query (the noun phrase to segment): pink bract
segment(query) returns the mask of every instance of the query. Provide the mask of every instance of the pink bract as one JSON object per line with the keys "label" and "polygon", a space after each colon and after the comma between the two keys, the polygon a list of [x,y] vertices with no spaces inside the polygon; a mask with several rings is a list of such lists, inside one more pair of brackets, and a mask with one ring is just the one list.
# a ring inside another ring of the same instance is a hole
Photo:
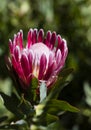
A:
{"label": "pink bract", "polygon": [[64,65],[68,52],[68,50],[66,40],[61,38],[61,36],[56,34],[56,32],[52,32],[52,34],[49,30],[46,34],[46,36],[44,36],[44,32],[42,28],[38,31],[37,29],[30,29],[27,36],[27,42],[25,46],[24,47],[23,40],[23,34],[22,30],[15,35],[13,41],[9,40],[9,44],[11,59],[10,57],[12,66],[17,74],[22,83],[24,83],[27,87],[30,85],[32,77],[36,77],[40,82],[43,81],[46,83],[47,87],[49,87],[55,80],[59,72],[62,68]]}

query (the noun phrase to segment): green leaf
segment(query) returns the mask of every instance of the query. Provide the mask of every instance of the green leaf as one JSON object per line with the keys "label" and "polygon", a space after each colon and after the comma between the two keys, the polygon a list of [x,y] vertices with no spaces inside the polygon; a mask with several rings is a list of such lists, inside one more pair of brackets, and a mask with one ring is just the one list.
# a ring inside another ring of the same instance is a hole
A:
{"label": "green leaf", "polygon": [[24,99],[24,95],[22,95],[20,105],[19,103],[18,107],[22,112],[22,113],[28,117],[31,116],[33,116],[35,113],[34,109],[30,102]]}
{"label": "green leaf", "polygon": [[47,126],[47,130],[64,130],[64,129],[60,121],[59,120],[55,122],[50,124]]}
{"label": "green leaf", "polygon": [[32,78],[30,85],[30,86],[27,90],[27,97],[28,101],[30,101],[32,103],[36,101],[37,95],[38,83],[38,79],[34,77],[35,78]]}
{"label": "green leaf", "polygon": [[45,82],[41,82],[39,89],[40,91],[40,102],[41,102],[46,98],[47,94],[47,88]]}
{"label": "green leaf", "polygon": [[48,125],[60,119],[56,116],[49,114],[47,114],[46,117],[47,125]]}
{"label": "green leaf", "polygon": [[11,97],[1,92],[0,93],[0,94],[2,97],[4,101],[4,104],[7,109],[14,114],[19,118],[23,118],[24,115],[18,110],[17,106],[18,106],[20,102],[18,98],[17,98],[15,94],[12,94]]}
{"label": "green leaf", "polygon": [[47,113],[55,115],[59,115],[60,113],[60,112],[64,111],[75,112],[79,112],[79,109],[69,104],[68,102],[60,100],[52,99],[54,100],[51,100],[47,103],[46,108],[45,108]]}
{"label": "green leaf", "polygon": [[38,88],[38,79],[34,77],[35,78],[32,78],[30,86],[32,87],[30,88],[31,90],[34,89]]}

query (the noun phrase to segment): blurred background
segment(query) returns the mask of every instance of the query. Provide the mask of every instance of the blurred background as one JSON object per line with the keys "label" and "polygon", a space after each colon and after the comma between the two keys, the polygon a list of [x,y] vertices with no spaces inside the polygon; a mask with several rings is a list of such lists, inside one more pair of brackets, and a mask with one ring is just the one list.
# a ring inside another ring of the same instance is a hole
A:
{"label": "blurred background", "polygon": [[[55,31],[67,40],[68,45],[69,49],[69,54],[66,63],[65,67],[68,68],[74,68],[74,72],[72,74],[69,78],[70,82],[68,86],[63,89],[59,97],[60,99],[68,101],[71,104],[79,108],[81,112],[77,114],[68,112],[61,116],[60,117],[60,122],[62,126],[61,130],[91,130],[91,0],[0,0],[0,91],[2,91],[7,94],[10,95],[13,90],[13,84],[6,67],[5,62],[5,56],[9,54],[8,43],[9,38],[11,38],[12,39],[14,34],[16,33],[21,29],[22,29],[24,33],[24,38],[26,42],[27,33],[30,27],[31,28],[38,28],[38,29],[42,28],[46,31],[48,30]],[[12,114],[7,110],[5,108],[3,104],[2,98],[0,98],[0,117],[4,115],[8,115],[12,116]]]}

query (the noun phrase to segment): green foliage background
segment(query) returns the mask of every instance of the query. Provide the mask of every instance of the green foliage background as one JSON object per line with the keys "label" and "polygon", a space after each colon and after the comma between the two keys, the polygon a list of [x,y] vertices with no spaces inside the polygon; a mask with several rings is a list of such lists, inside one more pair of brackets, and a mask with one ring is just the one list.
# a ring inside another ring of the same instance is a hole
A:
{"label": "green foliage background", "polygon": [[[73,74],[69,77],[70,83],[66,88],[64,88],[59,97],[59,99],[63,99],[67,101],[78,108],[82,111],[78,114],[66,113],[64,115],[60,116],[60,122],[62,125],[62,130],[90,130],[91,128],[91,1],[89,0],[0,0],[0,91],[3,91],[9,95],[10,95],[13,90],[13,85],[8,72],[6,68],[5,61],[5,56],[8,55],[9,51],[8,46],[8,42],[9,38],[13,38],[13,35],[19,31],[21,29],[23,30],[24,34],[24,39],[26,43],[26,41],[27,33],[30,27],[31,28],[42,28],[46,31],[48,30],[55,31],[67,40],[69,49],[69,53],[65,67],[71,67],[75,68]],[[8,115],[13,116],[9,111],[7,111],[3,105],[3,102],[1,98],[0,100],[0,116],[4,115]]]}

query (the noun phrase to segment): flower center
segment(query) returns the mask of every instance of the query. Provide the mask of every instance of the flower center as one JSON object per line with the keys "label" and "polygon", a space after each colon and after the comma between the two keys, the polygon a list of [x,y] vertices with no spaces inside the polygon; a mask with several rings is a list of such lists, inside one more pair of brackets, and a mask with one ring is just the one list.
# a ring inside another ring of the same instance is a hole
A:
{"label": "flower center", "polygon": [[35,57],[36,55],[39,60],[43,54],[45,54],[48,61],[49,56],[50,52],[49,54],[50,51],[48,47],[44,44],[40,42],[41,43],[37,43],[31,46],[31,50],[32,50]]}
{"label": "flower center", "polygon": [[37,43],[31,46],[30,50],[32,50],[34,56],[33,67],[33,72],[34,76],[38,78],[39,72],[40,60],[42,55],[44,54],[46,56],[47,62],[46,67],[47,67],[49,56],[50,55],[50,51],[48,47],[44,44],[40,42],[41,43]]}

